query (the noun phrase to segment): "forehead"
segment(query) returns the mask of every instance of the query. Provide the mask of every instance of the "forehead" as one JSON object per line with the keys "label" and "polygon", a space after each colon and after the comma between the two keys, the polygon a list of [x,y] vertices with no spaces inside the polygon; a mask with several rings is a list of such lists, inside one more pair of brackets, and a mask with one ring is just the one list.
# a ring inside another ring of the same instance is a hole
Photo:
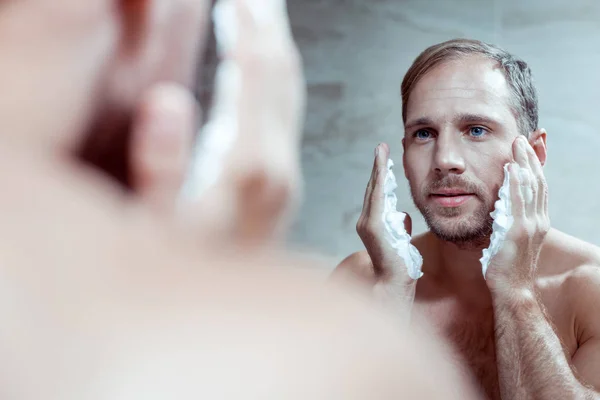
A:
{"label": "forehead", "polygon": [[409,98],[406,110],[406,121],[408,125],[412,119],[426,118],[436,121],[450,118],[455,115],[473,114],[484,115],[506,123],[515,122],[511,109],[511,95],[509,87],[503,72],[492,60],[476,56],[472,56],[442,63],[426,73],[415,85]]}

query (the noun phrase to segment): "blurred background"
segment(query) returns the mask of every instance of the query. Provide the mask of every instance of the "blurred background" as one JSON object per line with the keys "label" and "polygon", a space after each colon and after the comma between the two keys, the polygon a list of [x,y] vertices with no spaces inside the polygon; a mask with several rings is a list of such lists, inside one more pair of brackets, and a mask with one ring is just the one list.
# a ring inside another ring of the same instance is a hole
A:
{"label": "blurred background", "polygon": [[302,152],[305,187],[305,198],[291,236],[292,245],[300,249],[309,249],[323,256],[332,268],[348,254],[364,249],[355,231],[372,165],[374,148],[380,142],[387,142],[397,163],[399,207],[412,215],[414,233],[424,232],[426,226],[413,204],[401,168],[403,126],[401,117],[400,84],[404,74],[416,56],[430,45],[453,38],[464,37],[482,40],[498,45],[524,59],[532,68],[539,93],[540,125],[548,130],[549,158],[545,170],[550,190],[550,208],[553,227],[600,246],[600,231],[595,228],[600,220],[600,181],[597,175],[600,170],[600,66],[600,0],[287,0],[295,38],[303,56],[308,87],[308,106]]}

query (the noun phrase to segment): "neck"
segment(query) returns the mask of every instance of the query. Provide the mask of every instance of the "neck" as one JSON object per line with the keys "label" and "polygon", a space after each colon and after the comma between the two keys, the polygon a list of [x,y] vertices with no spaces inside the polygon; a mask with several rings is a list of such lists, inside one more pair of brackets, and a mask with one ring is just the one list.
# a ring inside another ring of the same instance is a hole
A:
{"label": "neck", "polygon": [[489,290],[482,273],[482,267],[480,261],[483,249],[489,245],[489,239],[476,243],[455,243],[442,240],[432,234],[437,243],[438,255],[438,275],[449,285],[453,287],[454,292],[467,302],[483,306],[491,305],[487,300],[491,301]]}

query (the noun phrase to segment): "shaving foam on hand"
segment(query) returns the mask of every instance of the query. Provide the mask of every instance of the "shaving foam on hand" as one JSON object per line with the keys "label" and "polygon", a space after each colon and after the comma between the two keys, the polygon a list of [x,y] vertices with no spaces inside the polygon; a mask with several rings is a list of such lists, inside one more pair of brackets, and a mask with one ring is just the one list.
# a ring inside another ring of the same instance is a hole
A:
{"label": "shaving foam on hand", "polygon": [[[200,133],[198,141],[193,151],[193,160],[182,190],[181,199],[184,202],[197,200],[203,196],[208,189],[217,183],[228,164],[228,156],[235,146],[239,131],[237,111],[242,85],[242,76],[241,69],[233,59],[225,58],[218,66],[215,79],[215,96],[210,114],[210,118]],[[235,3],[231,0],[220,0],[214,8],[213,16],[216,40],[220,53],[223,54],[235,47],[238,34],[238,23],[236,18]]]}
{"label": "shaving foam on hand", "polygon": [[504,167],[505,176],[504,181],[499,191],[499,198],[496,202],[494,211],[490,214],[493,219],[492,233],[489,247],[483,250],[483,255],[480,261],[482,265],[482,269],[484,280],[491,259],[496,255],[502,246],[506,237],[507,233],[511,227],[514,221],[510,197],[510,182],[509,178],[508,163]]}
{"label": "shaving foam on hand", "polygon": [[387,168],[388,169],[384,183],[384,208],[382,216],[385,228],[385,234],[386,238],[390,244],[396,251],[398,255],[404,262],[410,277],[415,280],[423,276],[421,270],[423,262],[422,256],[416,248],[411,243],[411,237],[404,228],[404,221],[407,214],[397,211],[397,198],[394,191],[397,187],[395,176],[392,171],[393,161],[389,158]]}

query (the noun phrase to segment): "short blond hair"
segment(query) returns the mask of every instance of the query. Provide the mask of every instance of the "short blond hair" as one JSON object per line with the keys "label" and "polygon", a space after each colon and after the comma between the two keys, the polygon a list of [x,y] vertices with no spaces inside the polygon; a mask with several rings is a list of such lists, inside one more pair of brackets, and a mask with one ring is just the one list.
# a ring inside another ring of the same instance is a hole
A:
{"label": "short blond hair", "polygon": [[527,136],[532,132],[538,129],[538,102],[537,91],[534,85],[531,71],[526,62],[496,46],[475,40],[465,39],[454,39],[430,47],[423,51],[415,60],[404,77],[401,88],[403,106],[402,111],[404,124],[406,122],[407,106],[410,95],[421,78],[435,67],[447,61],[459,59],[464,57],[476,55],[485,57],[496,62],[499,68],[503,71],[512,94],[513,110],[521,133]]}

